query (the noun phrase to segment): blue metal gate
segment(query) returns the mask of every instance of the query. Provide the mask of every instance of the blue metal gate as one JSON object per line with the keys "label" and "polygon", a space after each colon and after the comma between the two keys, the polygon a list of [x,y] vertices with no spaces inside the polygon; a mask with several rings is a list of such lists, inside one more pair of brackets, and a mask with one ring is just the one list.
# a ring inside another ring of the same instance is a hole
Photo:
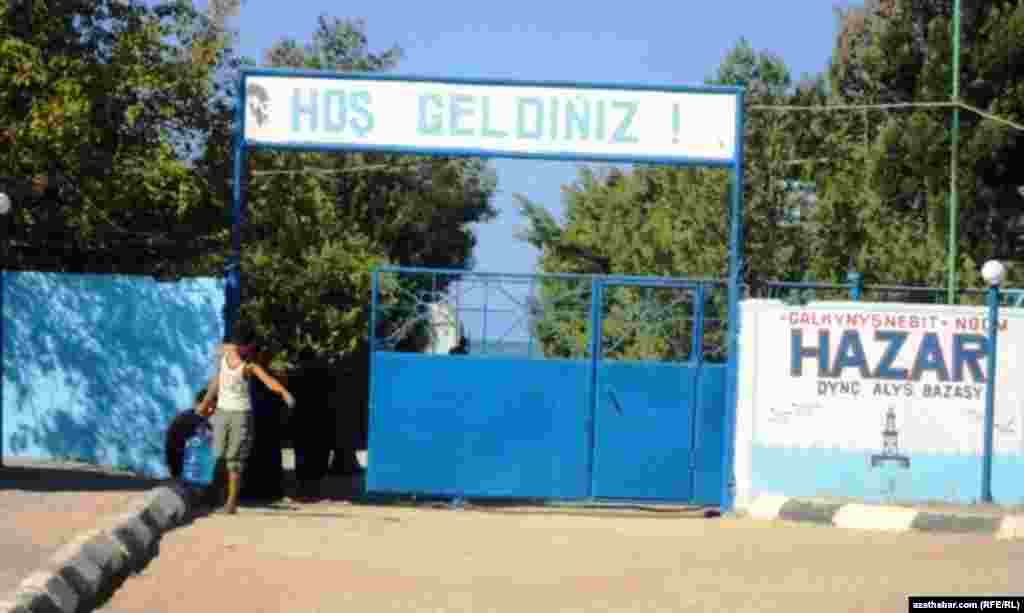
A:
{"label": "blue metal gate", "polygon": [[[727,308],[723,284],[718,281],[566,275],[507,275],[385,267],[374,273],[369,440],[367,490],[378,493],[566,500],[605,499],[720,504],[726,391],[725,337]],[[438,342],[456,332],[469,343]]]}

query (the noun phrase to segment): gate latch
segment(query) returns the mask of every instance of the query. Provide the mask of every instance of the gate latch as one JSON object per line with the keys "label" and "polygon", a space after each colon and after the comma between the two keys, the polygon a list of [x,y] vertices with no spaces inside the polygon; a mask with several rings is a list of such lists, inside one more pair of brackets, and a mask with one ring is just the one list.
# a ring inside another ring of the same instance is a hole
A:
{"label": "gate latch", "polygon": [[609,396],[614,406],[617,413],[621,415],[623,414],[622,407],[618,401],[613,389],[610,387],[608,387],[607,390]]}

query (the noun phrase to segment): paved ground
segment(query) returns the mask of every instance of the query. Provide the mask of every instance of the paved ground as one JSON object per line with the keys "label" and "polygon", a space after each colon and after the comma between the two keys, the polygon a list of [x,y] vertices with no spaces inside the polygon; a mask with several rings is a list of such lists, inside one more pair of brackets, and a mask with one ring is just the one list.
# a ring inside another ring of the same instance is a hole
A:
{"label": "paved ground", "polygon": [[[413,611],[651,611],[655,610],[794,611],[905,611],[907,594],[1024,594],[1024,542],[1006,543],[980,537],[863,533],[825,527],[765,523],[736,519],[699,519],[668,512],[645,517],[602,512],[602,517],[518,508],[507,513],[352,505],[329,503],[245,509],[236,517],[210,516],[165,536],[159,557],[141,575],[128,580],[102,610],[110,613],[204,611],[218,612]],[[72,536],[93,528],[101,518],[123,511],[128,501],[157,483],[95,467],[21,462],[0,470],[0,593],[11,589]]]}
{"label": "paved ground", "polygon": [[5,458],[5,466],[0,468],[0,558],[0,595],[10,592],[29,574],[44,564],[61,546],[79,534],[97,527],[101,518],[125,511],[128,501],[155,486],[156,482],[113,471],[81,464],[35,462]]}
{"label": "paved ground", "polygon": [[511,613],[555,611],[657,611],[906,611],[908,594],[1023,594],[1024,542],[1006,543],[978,537],[864,533],[826,527],[764,523],[751,520],[574,516],[548,513],[525,514],[361,506],[330,503],[287,509],[246,509],[236,517],[210,516],[164,537],[160,555],[142,575],[129,579],[102,610],[112,613],[249,612],[507,611]]}

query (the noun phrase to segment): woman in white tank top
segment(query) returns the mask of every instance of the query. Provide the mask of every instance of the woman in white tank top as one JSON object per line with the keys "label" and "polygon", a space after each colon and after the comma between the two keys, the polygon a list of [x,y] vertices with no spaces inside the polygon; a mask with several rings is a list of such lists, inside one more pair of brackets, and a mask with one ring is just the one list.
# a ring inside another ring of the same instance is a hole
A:
{"label": "woman in white tank top", "polygon": [[247,369],[252,367],[243,361],[236,349],[232,351],[231,358],[236,359],[236,365],[232,367],[227,349],[220,362],[218,381],[219,396],[217,403],[217,410],[228,412],[243,412],[251,410],[251,401],[249,393],[249,385]]}
{"label": "woman in white tank top", "polygon": [[271,390],[279,394],[290,408],[294,407],[295,401],[291,393],[259,365],[244,360],[241,351],[243,345],[251,341],[249,332],[236,332],[223,344],[223,354],[218,366],[218,372],[211,378],[206,395],[197,410],[198,414],[207,417],[213,415],[214,439],[217,456],[224,459],[228,475],[228,490],[227,501],[221,511],[233,515],[237,509],[242,473],[252,445],[252,406],[249,387],[251,375],[255,375]]}

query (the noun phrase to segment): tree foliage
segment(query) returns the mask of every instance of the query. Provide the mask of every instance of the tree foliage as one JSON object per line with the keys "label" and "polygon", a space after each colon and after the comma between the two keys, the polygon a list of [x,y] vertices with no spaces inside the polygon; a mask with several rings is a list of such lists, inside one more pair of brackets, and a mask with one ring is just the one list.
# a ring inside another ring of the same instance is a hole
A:
{"label": "tree foliage", "polygon": [[[835,52],[825,71],[795,83],[782,59],[741,40],[727,55],[709,83],[744,85],[746,92],[743,279],[755,295],[762,280],[844,282],[850,268],[863,272],[868,283],[944,286],[946,274],[951,150],[951,109],[811,111],[778,108],[948,101],[951,77],[951,6],[923,0],[870,0],[863,5],[840,10]],[[723,170],[638,167],[626,172],[614,169],[599,176],[585,167],[563,193],[566,220],[560,224],[538,203],[522,200],[520,208],[528,223],[521,237],[542,250],[540,268],[545,271],[608,272],[617,274],[725,278],[727,273],[729,175]],[[960,123],[958,267],[963,286],[979,286],[979,265],[991,257],[1017,256],[1014,229],[1022,209],[1022,133],[964,110]],[[990,2],[965,6],[962,40],[962,99],[969,104],[1018,123],[1024,119],[1024,3]],[[1024,281],[1024,272],[1011,268],[1010,283]],[[537,330],[554,325],[541,314],[536,319]],[[721,320],[724,307],[721,301],[711,311]],[[562,322],[563,333],[571,336],[570,324]]]}
{"label": "tree foliage", "polygon": [[[529,223],[520,236],[541,249],[540,268],[547,271],[724,279],[728,274],[730,170],[639,166],[628,172],[613,168],[601,173],[583,166],[576,181],[562,190],[566,221],[561,226],[538,204],[520,198],[521,211]],[[805,231],[798,224],[788,223],[795,200],[786,182],[797,178],[788,162],[799,141],[792,139],[798,119],[749,115],[746,132],[745,233],[746,264],[743,277],[750,282],[767,278],[803,278],[808,255]],[[772,54],[756,52],[746,41],[739,41],[709,82],[716,84],[737,84],[747,87],[747,104],[776,104],[819,99],[821,87],[816,84],[795,88],[786,64]],[[653,298],[622,292],[604,305],[609,317],[626,312],[659,313],[658,317],[692,318],[695,308],[692,295],[687,309],[669,308],[676,299],[663,294]],[[706,306],[710,325],[705,340],[707,355],[721,358],[725,304],[723,292],[711,291]],[[647,341],[635,337],[623,351],[635,357]],[[672,346],[673,355],[688,354],[689,346],[684,341]]]}
{"label": "tree foliage", "polygon": [[[831,238],[846,246],[870,279],[943,285],[945,279],[949,205],[952,111],[917,109],[910,111],[870,112],[861,122],[847,121],[826,147],[826,156],[839,158],[817,172],[822,178],[822,221],[845,220],[833,229]],[[917,101],[930,102],[949,100],[952,84],[952,4],[922,1],[872,0],[840,12],[840,29],[828,74],[832,85],[829,102],[845,104],[872,104]],[[957,179],[960,214],[958,219],[959,275],[965,285],[977,285],[980,265],[991,257],[1016,257],[1011,230],[1024,204],[1018,187],[1024,184],[1019,169],[1024,159],[1022,133],[970,112],[961,110],[959,159]],[[1020,123],[1024,116],[1024,3],[1006,1],[963,3],[961,42],[961,99],[970,105]],[[1022,271],[1012,271],[1011,281],[1024,280]],[[860,168],[848,161],[850,157],[861,160]]]}
{"label": "tree foliage", "polygon": [[[794,111],[777,108],[949,101],[951,81],[951,4],[916,0],[869,0],[865,4],[838,10],[839,28],[833,55],[822,74],[806,76],[796,83],[782,59],[740,40],[708,82],[746,87],[744,279],[754,292],[763,280],[843,282],[850,268],[863,272],[867,282],[940,286],[945,285],[950,181],[951,109],[947,108]],[[587,169],[564,191],[565,223],[558,224],[535,202],[520,207],[529,224],[522,237],[542,249],[542,270],[596,272],[591,258],[581,258],[572,247],[586,247],[607,260],[610,273],[725,278],[727,270],[729,176],[721,170],[640,167],[627,172],[615,171],[598,178]],[[992,257],[1016,257],[1014,226],[1022,214],[1021,132],[962,110],[959,167],[959,270],[963,286],[979,286],[979,264]],[[963,7],[961,98],[967,103],[1020,124],[1023,118],[1024,3],[987,1]],[[1011,268],[1010,283],[1024,281],[1024,272]]]}
{"label": "tree foliage", "polygon": [[[520,208],[529,223],[520,237],[542,249],[541,268],[548,271],[607,272],[618,274],[725,278],[728,268],[730,170],[639,166],[628,172],[613,168],[601,174],[588,167],[581,168],[577,180],[562,191],[566,217],[562,227],[538,204],[520,199]],[[807,257],[803,228],[786,222],[792,212],[793,196],[786,183],[800,177],[788,163],[800,143],[792,138],[798,119],[751,114],[746,131],[745,246],[748,256],[746,278],[789,278],[802,276]],[[774,55],[757,52],[744,40],[728,55],[711,83],[746,85],[748,105],[785,104],[821,98],[820,86],[794,87],[787,67]],[[595,256],[608,261],[607,271],[594,266]],[[589,250],[591,258],[579,257],[578,248]]]}
{"label": "tree foliage", "polygon": [[164,1],[151,6],[107,0],[57,0],[51,2],[13,1],[0,8],[0,186],[16,203],[9,224],[13,247],[10,265],[41,270],[111,272],[154,272],[182,266],[186,257],[201,268],[200,255],[225,236],[219,169],[204,163],[199,155],[210,135],[225,129],[227,109],[218,72],[230,66],[229,41],[218,25],[184,1]]}
{"label": "tree foliage", "polygon": [[[301,153],[259,150],[251,155],[248,192],[249,225],[268,230],[258,239],[245,244],[243,311],[269,339],[285,350],[284,356],[295,361],[301,353],[334,362],[365,350],[369,322],[372,270],[382,264],[458,269],[471,265],[475,239],[470,224],[488,221],[496,214],[491,202],[497,180],[492,167],[477,159],[408,156],[374,153]],[[401,50],[394,46],[379,53],[370,49],[363,21],[321,17],[308,44],[285,38],[266,51],[265,63],[273,66],[338,71],[376,72],[390,70],[401,60]],[[398,289],[385,283],[381,289],[385,300]]]}
{"label": "tree foliage", "polygon": [[[14,268],[57,271],[220,276],[230,245],[234,104],[239,66],[254,63],[239,57],[229,22],[240,6],[239,0],[213,0],[202,13],[188,0],[165,0],[156,4],[110,0],[59,0],[6,3],[0,16],[0,186],[16,204],[9,224]],[[371,269],[384,263],[459,268],[470,265],[475,239],[470,226],[496,215],[490,201],[497,182],[493,170],[480,160],[337,153],[251,152],[243,187],[248,196],[248,214],[243,234],[245,310],[265,339],[280,348],[282,359],[339,360],[366,346]],[[390,70],[401,60],[401,49],[371,50],[363,21],[320,17],[307,44],[284,38],[266,51],[265,63],[273,66],[367,72]]]}

